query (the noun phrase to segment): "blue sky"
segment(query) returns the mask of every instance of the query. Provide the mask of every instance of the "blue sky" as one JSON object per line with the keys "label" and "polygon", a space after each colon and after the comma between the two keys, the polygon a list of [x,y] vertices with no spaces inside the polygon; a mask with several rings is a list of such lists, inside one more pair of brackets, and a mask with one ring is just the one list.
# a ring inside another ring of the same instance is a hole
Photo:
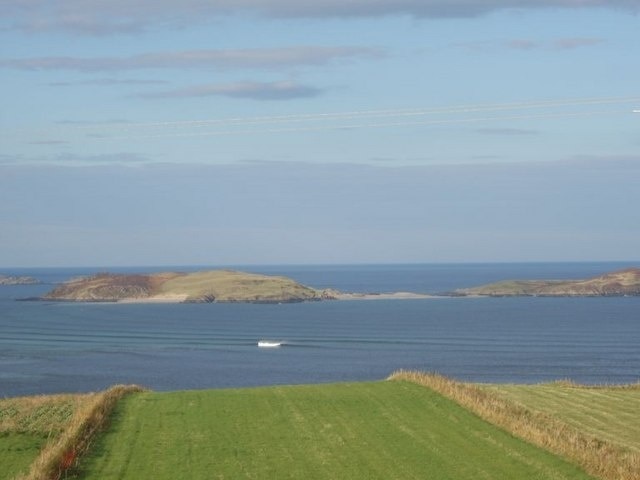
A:
{"label": "blue sky", "polygon": [[640,1],[376,0],[298,2],[292,0],[180,1],[7,0],[0,5],[0,147],[0,266],[404,262],[589,260],[637,260],[640,241],[640,115],[631,113],[640,106],[638,46],[640,42]]}

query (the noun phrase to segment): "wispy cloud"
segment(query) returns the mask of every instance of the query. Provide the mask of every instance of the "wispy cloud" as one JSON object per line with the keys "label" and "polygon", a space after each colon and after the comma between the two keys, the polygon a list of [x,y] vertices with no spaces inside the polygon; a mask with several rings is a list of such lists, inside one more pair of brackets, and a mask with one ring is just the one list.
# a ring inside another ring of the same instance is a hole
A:
{"label": "wispy cloud", "polygon": [[34,145],[50,146],[57,145],[64,145],[69,143],[69,142],[61,140],[40,140],[38,141],[34,141],[28,142],[29,144]]}
{"label": "wispy cloud", "polygon": [[101,121],[91,120],[65,119],[64,119],[53,122],[60,125],[81,126],[79,127],[90,126],[97,126],[108,125],[112,126],[125,125],[129,123],[129,121],[122,119],[109,119]]}
{"label": "wispy cloud", "polygon": [[571,50],[579,48],[592,47],[604,43],[605,39],[592,37],[575,37],[571,38],[560,38],[549,40],[513,39],[505,40],[484,40],[468,42],[461,42],[452,44],[451,47],[462,48],[475,52],[492,50],[505,48],[514,50],[527,51],[543,49],[546,50]]}
{"label": "wispy cloud", "polygon": [[535,42],[530,40],[518,39],[514,39],[506,42],[505,41],[505,45],[510,48],[520,50],[530,50],[538,47],[539,45]]}
{"label": "wispy cloud", "polygon": [[639,0],[349,0],[317,0],[308,2],[296,0],[184,0],[177,2],[173,0],[108,0],[6,0],[0,4],[0,16],[10,19],[12,26],[29,32],[56,31],[65,31],[83,35],[103,35],[121,33],[134,33],[158,26],[169,28],[210,21],[219,16],[236,13],[252,13],[268,17],[292,18],[371,17],[389,15],[409,15],[419,18],[474,17],[505,9],[579,8],[609,8],[638,13],[640,6]]}
{"label": "wispy cloud", "polygon": [[127,79],[103,78],[95,79],[77,81],[60,81],[47,83],[46,85],[56,87],[83,86],[102,86],[125,85],[154,85],[167,84],[167,81],[159,80],[149,80]]}
{"label": "wispy cloud", "polygon": [[319,96],[324,92],[322,89],[306,85],[302,85],[289,81],[283,81],[281,82],[241,82],[222,84],[215,84],[201,85],[178,89],[154,93],[139,94],[138,97],[145,98],[183,98],[192,97],[223,96],[235,98],[241,98],[257,100],[286,100],[298,98],[306,98]]}
{"label": "wispy cloud", "polygon": [[140,163],[149,162],[148,158],[135,153],[125,152],[120,153],[108,154],[81,155],[69,153],[61,154],[54,158],[54,163],[104,164],[123,164]]}
{"label": "wispy cloud", "polygon": [[23,155],[16,155],[6,154],[0,153],[0,165],[11,165],[23,163],[26,157]]}
{"label": "wispy cloud", "polygon": [[486,135],[511,136],[530,135],[535,135],[539,134],[539,131],[530,129],[508,128],[482,128],[474,130],[476,131],[474,132]]}
{"label": "wispy cloud", "polygon": [[600,38],[564,38],[553,41],[553,48],[564,50],[584,47],[588,47],[598,45],[604,42],[604,40]]}
{"label": "wispy cloud", "polygon": [[253,49],[197,50],[149,53],[124,57],[99,57],[95,58],[77,57],[43,57],[0,60],[0,67],[24,70],[68,70],[86,72],[134,70],[151,69],[194,68],[237,69],[271,69],[290,66],[323,65],[338,59],[375,58],[384,56],[380,49],[349,46],[328,47],[316,46],[301,46],[296,47]]}
{"label": "wispy cloud", "polygon": [[[124,165],[131,164],[139,164],[149,162],[149,158],[143,156],[136,153],[125,152],[110,154],[96,154],[82,155],[70,153],[63,153],[56,155],[29,155],[31,156],[20,155],[0,154],[0,164],[26,165],[41,164],[72,165],[101,165],[120,164]],[[46,144],[43,142],[31,142],[33,143]]]}
{"label": "wispy cloud", "polygon": [[640,170],[640,155],[633,154],[625,155],[605,155],[584,154],[571,157],[564,160],[563,163],[573,166],[586,166],[611,169],[622,170],[630,169],[633,170]]}

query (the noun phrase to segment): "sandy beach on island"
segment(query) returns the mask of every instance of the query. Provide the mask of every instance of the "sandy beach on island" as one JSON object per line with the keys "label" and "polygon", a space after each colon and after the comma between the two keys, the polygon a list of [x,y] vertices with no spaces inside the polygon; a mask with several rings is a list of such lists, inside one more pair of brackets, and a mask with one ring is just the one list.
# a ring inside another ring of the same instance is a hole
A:
{"label": "sandy beach on island", "polygon": [[115,303],[139,303],[143,304],[150,303],[183,303],[187,299],[188,295],[186,294],[163,294],[150,297],[142,298],[127,298],[119,300]]}
{"label": "sandy beach on island", "polygon": [[393,292],[389,293],[342,293],[336,294],[336,300],[390,300],[415,299],[438,298],[432,295],[409,292]]}
{"label": "sandy beach on island", "polygon": [[[343,293],[335,294],[335,300],[343,301],[356,300],[406,300],[415,299],[438,298],[437,296],[408,292],[390,292],[388,293]],[[127,298],[118,300],[116,303],[123,304],[151,304],[174,303],[184,303],[187,299],[188,295],[184,294],[164,294],[143,298]]]}

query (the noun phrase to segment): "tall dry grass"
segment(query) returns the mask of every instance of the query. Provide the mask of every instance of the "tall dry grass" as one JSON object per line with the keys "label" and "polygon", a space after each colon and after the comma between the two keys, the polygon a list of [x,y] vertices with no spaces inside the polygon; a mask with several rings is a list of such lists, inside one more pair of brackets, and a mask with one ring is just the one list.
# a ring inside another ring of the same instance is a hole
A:
{"label": "tall dry grass", "polygon": [[106,423],[117,402],[126,394],[143,391],[141,387],[133,385],[126,386],[122,385],[116,385],[103,392],[92,394],[74,413],[63,432],[43,448],[38,456],[30,466],[29,472],[16,478],[16,480],[57,480],[69,469],[75,465],[79,456],[87,450],[94,436]]}
{"label": "tall dry grass", "polygon": [[88,394],[59,394],[57,395],[41,395],[0,399],[0,433],[26,433],[40,435],[54,436],[63,431],[73,414],[86,400]]}
{"label": "tall dry grass", "polygon": [[474,384],[458,382],[436,374],[400,370],[390,375],[389,380],[404,380],[428,387],[461,405],[485,420],[502,428],[512,434],[531,443],[569,460],[580,466],[588,473],[604,480],[640,480],[640,454],[628,450],[583,432],[547,414],[533,411],[503,398],[496,393],[487,391]]}
{"label": "tall dry grass", "polygon": [[580,384],[570,379],[564,379],[560,380],[555,380],[549,384],[573,388],[579,388],[585,390],[640,390],[640,382],[631,383],[627,384],[600,384],[590,385]]}

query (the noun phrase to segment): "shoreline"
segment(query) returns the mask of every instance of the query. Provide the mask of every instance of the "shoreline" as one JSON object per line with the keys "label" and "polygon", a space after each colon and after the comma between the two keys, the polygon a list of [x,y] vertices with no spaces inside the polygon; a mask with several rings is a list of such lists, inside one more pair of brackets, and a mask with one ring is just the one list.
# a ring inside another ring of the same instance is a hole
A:
{"label": "shoreline", "polygon": [[[333,298],[321,298],[320,301],[339,301],[362,300],[405,300],[435,298],[442,298],[445,296],[439,295],[434,295],[411,292],[362,293],[346,293],[340,292],[334,294]],[[115,303],[132,304],[139,304],[184,303],[189,303],[187,294],[163,294],[145,298],[127,298],[115,301]],[[212,303],[302,303],[297,301],[294,302],[285,300],[277,302],[259,302],[251,301],[245,302],[238,300],[211,302]],[[204,304],[209,302],[200,302]],[[309,300],[315,302],[316,300]]]}
{"label": "shoreline", "polygon": [[186,299],[188,298],[188,294],[168,294],[164,295],[159,295],[151,297],[141,298],[125,298],[117,300],[113,303],[124,304],[161,304],[166,303],[170,304],[177,303],[185,303]]}
{"label": "shoreline", "polygon": [[404,300],[427,299],[448,298],[448,295],[436,294],[426,294],[411,292],[360,293],[349,293],[335,292],[329,297],[324,297],[307,300],[291,300],[285,299],[279,300],[224,300],[208,302],[206,301],[192,301],[187,294],[163,294],[146,297],[129,297],[118,299],[60,299],[41,297],[31,297],[16,299],[20,301],[37,301],[63,303],[96,304],[169,304],[192,303],[244,303],[267,304],[302,303],[322,301],[357,301],[380,300]]}
{"label": "shoreline", "polygon": [[442,296],[409,292],[391,292],[387,293],[340,293],[335,295],[335,300],[341,301],[350,300],[404,300],[419,299],[438,298],[442,298]]}

